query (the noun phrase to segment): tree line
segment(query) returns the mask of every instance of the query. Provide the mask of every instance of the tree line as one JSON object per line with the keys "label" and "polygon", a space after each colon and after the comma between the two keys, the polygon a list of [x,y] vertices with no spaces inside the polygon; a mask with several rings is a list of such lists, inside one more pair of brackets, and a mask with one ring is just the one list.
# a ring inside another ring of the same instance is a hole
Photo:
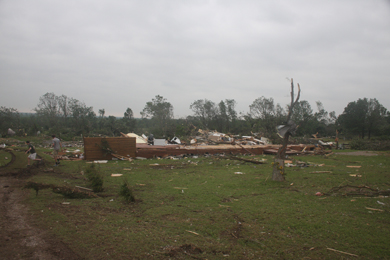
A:
{"label": "tree line", "polygon": [[[254,100],[249,107],[249,112],[245,114],[238,114],[236,110],[236,101],[232,99],[222,100],[218,103],[205,99],[194,100],[189,106],[193,114],[183,118],[175,119],[173,114],[174,108],[163,96],[157,95],[151,101],[147,102],[141,113],[142,119],[135,118],[132,109],[128,107],[122,117],[106,116],[104,108],[98,110],[97,116],[92,107],[74,98],[63,95],[57,96],[53,93],[47,93],[40,97],[37,105],[34,109],[35,113],[27,115],[19,112],[14,108],[0,107],[0,135],[6,136],[9,127],[21,135],[35,135],[39,132],[43,134],[57,134],[68,140],[76,136],[95,136],[99,135],[112,136],[119,136],[121,132],[126,133],[133,132],[147,135],[152,133],[158,138],[172,138],[176,136],[184,139],[196,133],[197,129],[212,130],[233,135],[254,135],[267,137],[274,141],[278,140],[275,126],[285,124],[289,107],[284,108],[279,104],[275,104],[273,98],[260,97]],[[314,134],[321,136],[335,136],[337,131],[347,137],[371,138],[376,137],[389,139],[390,131],[390,112],[376,99],[363,98],[348,103],[341,115],[337,116],[334,111],[328,113],[320,101],[316,101],[316,111],[311,107],[308,101],[303,100],[295,103],[292,119],[299,127],[296,132],[297,137],[310,137]]]}

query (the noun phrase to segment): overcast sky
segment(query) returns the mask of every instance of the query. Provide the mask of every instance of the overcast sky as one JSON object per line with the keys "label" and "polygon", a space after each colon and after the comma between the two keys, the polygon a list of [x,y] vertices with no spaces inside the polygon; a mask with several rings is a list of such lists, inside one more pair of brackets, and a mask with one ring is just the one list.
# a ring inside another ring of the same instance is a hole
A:
{"label": "overcast sky", "polygon": [[237,102],[236,111],[245,113],[249,112],[249,106],[258,97],[272,98],[284,107],[290,102],[290,83],[286,78],[291,78],[302,87],[301,100],[307,100],[316,112],[316,101],[321,101],[328,112],[335,111],[338,116],[349,103],[365,97],[378,99],[381,104],[390,110],[390,1],[382,0],[265,1],[255,0],[166,0],[68,0],[0,0],[0,106],[16,108],[20,112],[31,112],[37,105],[41,96],[48,92],[77,99],[94,108],[95,113],[104,108],[107,115],[121,116],[129,106],[137,118],[147,102],[159,94],[173,105],[175,118],[191,115],[190,104],[199,99],[207,99],[217,103],[226,99],[233,99]]}

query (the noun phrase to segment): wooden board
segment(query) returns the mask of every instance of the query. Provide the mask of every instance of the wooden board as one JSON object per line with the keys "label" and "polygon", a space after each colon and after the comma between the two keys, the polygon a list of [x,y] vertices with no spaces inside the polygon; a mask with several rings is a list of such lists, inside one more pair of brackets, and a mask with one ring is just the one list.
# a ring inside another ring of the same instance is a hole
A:
{"label": "wooden board", "polygon": [[105,154],[101,147],[102,143],[101,142],[104,138],[108,143],[109,147],[115,152],[113,153],[126,157],[136,157],[136,138],[132,137],[127,138],[119,137],[106,138],[96,137],[85,137],[84,140],[84,150],[85,160],[110,160],[114,157],[110,154]]}

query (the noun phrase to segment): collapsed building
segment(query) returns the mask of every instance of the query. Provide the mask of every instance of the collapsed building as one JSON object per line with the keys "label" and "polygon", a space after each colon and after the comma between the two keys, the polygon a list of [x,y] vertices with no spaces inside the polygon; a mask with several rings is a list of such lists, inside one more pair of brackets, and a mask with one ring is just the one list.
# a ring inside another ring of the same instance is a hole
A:
{"label": "collapsed building", "polygon": [[[251,136],[231,136],[213,131],[198,130],[199,135],[191,139],[189,144],[182,142],[179,138],[175,137],[170,140],[160,139],[154,139],[154,145],[148,145],[148,138],[144,135],[140,136],[134,133],[125,134],[121,133],[121,137],[100,138],[84,138],[84,158],[87,160],[107,160],[115,158],[118,159],[145,158],[164,158],[172,156],[180,157],[185,156],[213,154],[229,154],[233,155],[242,154],[258,155],[269,154],[276,154],[281,146],[272,144],[267,138],[258,138]],[[315,144],[305,144],[293,145],[287,145],[286,155],[313,154],[322,154],[330,152]]]}

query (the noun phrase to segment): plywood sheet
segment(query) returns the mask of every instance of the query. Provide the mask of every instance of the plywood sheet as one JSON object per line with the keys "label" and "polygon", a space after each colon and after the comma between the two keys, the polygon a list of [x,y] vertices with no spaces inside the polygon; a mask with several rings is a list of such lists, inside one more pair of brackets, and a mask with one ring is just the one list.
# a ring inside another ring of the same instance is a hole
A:
{"label": "plywood sheet", "polygon": [[114,157],[109,154],[105,154],[101,147],[102,143],[102,139],[106,140],[109,146],[114,152],[116,154],[127,157],[136,157],[136,138],[134,137],[125,138],[121,137],[104,138],[98,137],[85,137],[84,140],[84,152],[86,160],[110,160]]}

